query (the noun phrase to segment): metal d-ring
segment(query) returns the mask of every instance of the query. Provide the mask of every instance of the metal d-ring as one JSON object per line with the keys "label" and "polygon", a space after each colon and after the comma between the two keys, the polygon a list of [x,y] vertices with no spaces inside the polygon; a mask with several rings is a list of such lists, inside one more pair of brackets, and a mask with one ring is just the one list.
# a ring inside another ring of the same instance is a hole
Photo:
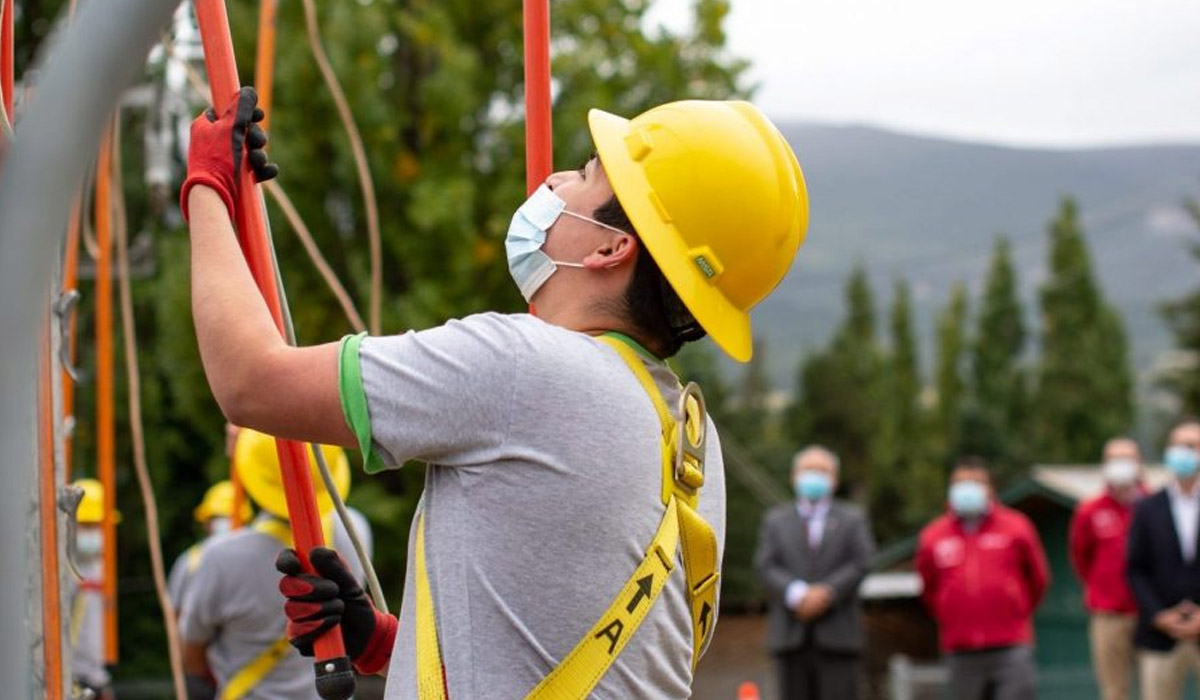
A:
{"label": "metal d-ring", "polygon": [[[707,437],[707,417],[706,404],[700,387],[694,382],[689,382],[681,392],[679,400],[679,414],[681,418],[678,423],[676,439],[675,472],[675,480],[691,489],[698,489],[703,483],[704,478]],[[694,442],[688,428],[689,424],[694,425],[696,438]],[[689,476],[689,465],[696,474]],[[694,410],[689,410],[689,404],[694,401]]]}

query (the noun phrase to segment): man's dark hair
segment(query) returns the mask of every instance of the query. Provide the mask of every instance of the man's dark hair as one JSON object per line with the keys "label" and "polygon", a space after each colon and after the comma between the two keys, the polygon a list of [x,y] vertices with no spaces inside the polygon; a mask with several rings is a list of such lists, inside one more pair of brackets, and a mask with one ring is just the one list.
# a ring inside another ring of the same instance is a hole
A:
{"label": "man's dark hair", "polygon": [[645,247],[620,203],[615,195],[593,212],[593,218],[599,222],[626,232],[637,238],[641,246],[630,283],[623,298],[624,312],[635,327],[648,337],[666,357],[674,356],[685,342],[702,338],[705,334],[666,280],[658,266]]}
{"label": "man's dark hair", "polygon": [[981,457],[973,455],[963,455],[956,459],[950,471],[952,474],[960,470],[980,471],[983,472],[988,481],[991,482],[991,474],[987,462]]}

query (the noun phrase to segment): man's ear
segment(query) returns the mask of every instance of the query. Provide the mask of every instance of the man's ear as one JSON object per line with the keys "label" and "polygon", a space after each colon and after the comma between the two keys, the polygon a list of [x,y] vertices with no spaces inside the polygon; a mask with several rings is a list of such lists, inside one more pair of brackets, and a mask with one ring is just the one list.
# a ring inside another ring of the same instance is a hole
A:
{"label": "man's ear", "polygon": [[631,264],[635,261],[639,246],[637,239],[630,234],[625,233],[619,234],[614,233],[600,246],[582,260],[585,269],[614,269],[626,264]]}

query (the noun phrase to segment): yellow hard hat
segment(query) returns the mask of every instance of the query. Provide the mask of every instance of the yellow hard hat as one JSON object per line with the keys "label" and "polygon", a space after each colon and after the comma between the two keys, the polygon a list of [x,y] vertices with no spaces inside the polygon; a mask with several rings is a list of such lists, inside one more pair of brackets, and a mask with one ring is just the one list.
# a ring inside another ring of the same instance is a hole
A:
{"label": "yellow hard hat", "polygon": [[[74,481],[73,486],[83,489],[83,495],[76,512],[76,522],[83,524],[99,524],[103,522],[105,504],[104,499],[105,488],[100,481],[90,478],[85,478]],[[121,522],[121,516],[118,511],[114,511],[114,522]]]}
{"label": "yellow hard hat", "polygon": [[[194,510],[195,521],[202,523],[214,517],[232,517],[234,505],[234,484],[228,480],[223,480],[210,487],[206,492],[201,502]],[[250,520],[253,514],[249,503],[243,499],[240,511],[240,519],[244,522]]]}
{"label": "yellow hard hat", "polygon": [[714,341],[735,360],[745,362],[752,356],[752,337],[749,311],[777,286],[789,269],[807,229],[809,209],[804,176],[793,151],[776,128],[756,107],[744,101],[679,101],[656,107],[630,120],[594,109],[589,112],[589,127],[598,154],[616,196],[647,249],[682,302]]}
{"label": "yellow hard hat", "polygon": [[[287,518],[288,514],[277,452],[274,437],[244,428],[239,432],[234,449],[234,467],[246,492],[260,508],[278,517]],[[349,461],[340,447],[322,445],[321,449],[339,494],[344,498],[349,491],[350,481]],[[306,448],[312,481],[317,497],[317,507],[322,516],[333,510],[332,501],[319,474],[315,460],[306,444]]]}

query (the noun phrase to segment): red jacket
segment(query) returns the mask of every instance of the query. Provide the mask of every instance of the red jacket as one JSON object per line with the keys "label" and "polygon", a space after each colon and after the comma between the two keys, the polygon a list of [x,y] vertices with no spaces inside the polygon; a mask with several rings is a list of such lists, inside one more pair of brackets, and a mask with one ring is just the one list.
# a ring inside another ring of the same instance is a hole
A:
{"label": "red jacket", "polygon": [[948,652],[975,650],[1031,643],[1033,639],[1032,616],[1048,585],[1049,571],[1042,545],[1034,527],[1023,514],[994,502],[976,531],[966,532],[957,516],[947,512],[931,523],[920,533],[916,562],[924,586],[922,598],[939,624],[941,648]]}
{"label": "red jacket", "polygon": [[1136,613],[1136,604],[1125,576],[1125,564],[1127,537],[1133,510],[1132,504],[1123,503],[1107,492],[1079,505],[1072,519],[1069,537],[1069,547],[1071,562],[1085,588],[1085,606],[1092,611]]}

